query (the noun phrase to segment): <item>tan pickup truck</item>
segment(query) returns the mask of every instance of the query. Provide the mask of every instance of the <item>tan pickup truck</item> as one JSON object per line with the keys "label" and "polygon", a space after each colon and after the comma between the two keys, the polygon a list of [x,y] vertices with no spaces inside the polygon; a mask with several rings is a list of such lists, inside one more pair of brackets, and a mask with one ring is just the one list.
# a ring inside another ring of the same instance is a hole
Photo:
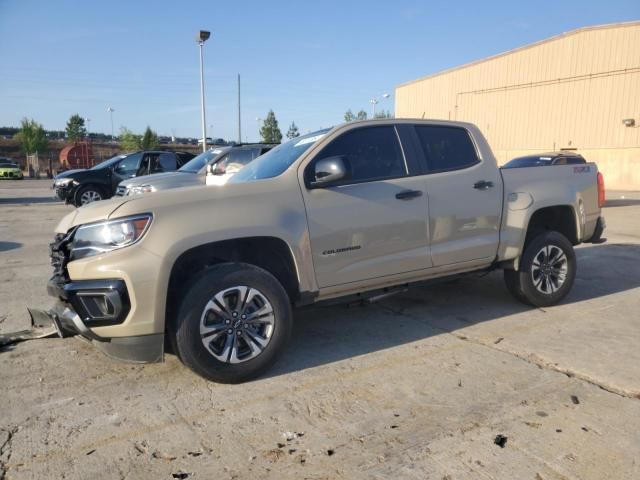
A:
{"label": "tan pickup truck", "polygon": [[235,174],[224,187],[195,186],[102,201],[74,210],[61,221],[50,250],[55,271],[47,287],[58,302],[48,313],[63,336],[79,333],[112,357],[139,362],[161,361],[167,344],[187,366],[208,379],[221,382],[241,382],[264,372],[284,347],[292,328],[292,307],[339,297],[367,298],[436,277],[497,268],[503,269],[507,288],[518,300],[538,307],[561,302],[571,288],[576,274],[575,244],[600,241],[604,226],[601,210],[605,189],[595,163],[500,170],[486,140],[475,125],[459,122],[408,120],[378,120],[351,123],[299,137],[268,152]]}

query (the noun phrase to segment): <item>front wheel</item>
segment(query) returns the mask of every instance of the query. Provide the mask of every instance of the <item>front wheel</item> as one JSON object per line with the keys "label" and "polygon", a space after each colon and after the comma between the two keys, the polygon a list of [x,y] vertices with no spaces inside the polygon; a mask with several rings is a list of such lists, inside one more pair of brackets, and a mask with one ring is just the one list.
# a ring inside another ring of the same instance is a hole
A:
{"label": "front wheel", "polygon": [[194,282],[183,300],[172,333],[178,356],[185,365],[204,378],[221,383],[238,383],[257,377],[271,366],[283,349],[292,331],[292,314],[288,296],[276,278],[264,270],[247,264],[228,263],[215,266],[203,273]]}
{"label": "front wheel", "polygon": [[572,245],[566,237],[555,231],[541,232],[529,242],[522,256],[518,271],[505,270],[504,277],[508,290],[521,302],[538,307],[547,307],[558,303],[568,294],[571,289],[575,279],[577,264],[574,250]]}
{"label": "front wheel", "polygon": [[75,201],[74,203],[76,207],[83,206],[93,202],[103,200],[104,196],[101,190],[96,187],[89,185],[79,189],[75,196]]}

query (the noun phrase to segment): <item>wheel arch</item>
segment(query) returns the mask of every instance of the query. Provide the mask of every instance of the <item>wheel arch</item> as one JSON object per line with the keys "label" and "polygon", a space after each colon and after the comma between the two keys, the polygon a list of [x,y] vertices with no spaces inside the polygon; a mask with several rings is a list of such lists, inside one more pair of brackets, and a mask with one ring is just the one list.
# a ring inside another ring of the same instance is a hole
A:
{"label": "wheel arch", "polygon": [[165,308],[165,325],[169,324],[176,315],[180,304],[190,285],[190,280],[202,272],[215,265],[223,263],[234,262],[244,263],[262,268],[273,275],[282,285],[289,297],[291,303],[295,303],[300,298],[299,276],[294,256],[289,245],[282,239],[270,236],[256,236],[210,242],[192,247],[180,254],[175,260],[171,268],[167,285]]}
{"label": "wheel arch", "polygon": [[531,240],[539,233],[545,231],[556,231],[565,236],[574,246],[579,243],[579,222],[577,213],[572,205],[554,205],[540,208],[534,211],[529,218],[524,243],[522,247],[523,251]]}

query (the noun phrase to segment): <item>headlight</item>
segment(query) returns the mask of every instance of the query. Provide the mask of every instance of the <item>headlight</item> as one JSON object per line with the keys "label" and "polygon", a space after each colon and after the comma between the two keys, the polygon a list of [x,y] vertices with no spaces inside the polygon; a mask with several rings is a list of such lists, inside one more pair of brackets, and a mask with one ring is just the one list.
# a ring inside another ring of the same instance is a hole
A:
{"label": "headlight", "polygon": [[157,191],[156,190],[154,186],[146,184],[148,185],[144,185],[129,187],[127,188],[126,195],[131,195],[148,193]]}
{"label": "headlight", "polygon": [[76,181],[72,178],[60,178],[62,179],[57,179],[54,181],[54,185],[60,187],[67,186],[75,182]]}
{"label": "headlight", "polygon": [[134,216],[108,221],[80,226],[75,232],[71,244],[71,260],[82,258],[108,252],[132,245],[142,238],[148,229],[152,219],[152,214],[143,214]]}

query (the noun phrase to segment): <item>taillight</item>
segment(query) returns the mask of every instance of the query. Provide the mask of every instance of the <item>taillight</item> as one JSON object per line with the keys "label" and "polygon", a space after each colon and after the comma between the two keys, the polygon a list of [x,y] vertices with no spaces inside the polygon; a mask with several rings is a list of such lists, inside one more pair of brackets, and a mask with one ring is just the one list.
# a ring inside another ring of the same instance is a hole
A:
{"label": "taillight", "polygon": [[597,175],[598,198],[598,204],[599,208],[600,208],[604,207],[605,201],[605,189],[604,178],[602,174],[603,173],[598,172]]}

